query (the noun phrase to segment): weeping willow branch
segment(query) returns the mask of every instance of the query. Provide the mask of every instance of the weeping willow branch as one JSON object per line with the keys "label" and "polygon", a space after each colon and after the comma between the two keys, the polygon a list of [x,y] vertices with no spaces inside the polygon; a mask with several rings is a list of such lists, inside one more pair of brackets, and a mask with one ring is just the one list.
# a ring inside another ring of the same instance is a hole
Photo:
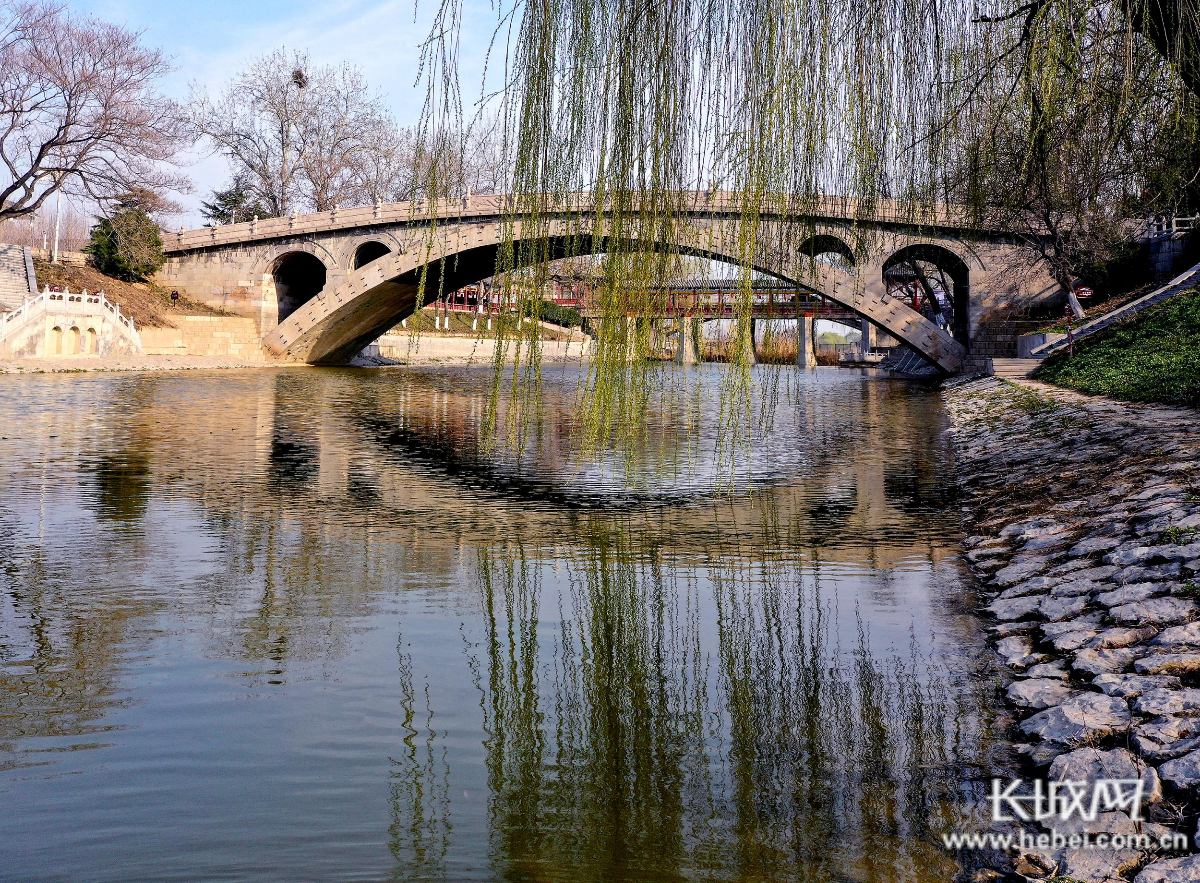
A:
{"label": "weeping willow branch", "polygon": [[[731,451],[750,443],[757,387],[750,336],[753,284],[765,254],[797,254],[815,232],[810,219],[819,198],[836,197],[862,221],[886,198],[915,224],[938,204],[959,203],[978,219],[1021,235],[1048,224],[1062,235],[1025,237],[1060,280],[1068,280],[1095,247],[1077,245],[1100,231],[1120,237],[1120,222],[1179,196],[1153,168],[1163,132],[1195,117],[1191,95],[1198,50],[1196,0],[1030,0],[1026,2],[955,0],[499,0],[491,57],[504,59],[498,114],[504,125],[505,179],[512,194],[496,271],[500,286],[521,315],[537,317],[551,260],[602,252],[594,349],[582,390],[577,437],[583,449],[634,442],[645,402],[666,375],[652,360],[650,320],[682,322],[658,295],[683,257],[707,251],[680,217],[688,192],[722,190],[736,197],[710,220],[733,229],[719,258],[733,263],[738,281],[733,338],[723,380],[722,427]],[[462,128],[457,52],[463,0],[443,0],[422,56],[428,125]],[[520,387],[519,408],[536,418],[540,353],[536,322],[506,322],[495,365],[497,393],[505,381]],[[563,204],[579,193],[587,199],[584,211],[563,212]],[[517,368],[503,379],[504,353],[517,352]],[[872,234],[865,224],[853,234],[866,249]]]}

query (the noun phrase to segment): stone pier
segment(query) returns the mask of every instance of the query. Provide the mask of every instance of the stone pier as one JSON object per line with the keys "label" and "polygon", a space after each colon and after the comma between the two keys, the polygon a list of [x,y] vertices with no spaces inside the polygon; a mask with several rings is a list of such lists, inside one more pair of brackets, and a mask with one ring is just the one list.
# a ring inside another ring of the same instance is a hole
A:
{"label": "stone pier", "polygon": [[699,364],[698,343],[696,331],[697,320],[690,317],[682,317],[677,320],[679,324],[678,345],[674,360],[676,364],[685,365],[692,365]]}
{"label": "stone pier", "polygon": [[808,369],[816,367],[816,360],[814,348],[814,319],[810,316],[804,316],[797,321],[797,338],[796,367]]}

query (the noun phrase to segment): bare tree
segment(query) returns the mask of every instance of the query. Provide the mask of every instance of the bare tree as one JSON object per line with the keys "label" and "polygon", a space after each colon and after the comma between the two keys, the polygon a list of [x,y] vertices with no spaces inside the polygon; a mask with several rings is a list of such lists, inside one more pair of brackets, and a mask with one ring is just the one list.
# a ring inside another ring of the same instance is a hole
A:
{"label": "bare tree", "polygon": [[156,83],[170,68],[161,52],[142,46],[139,34],[94,19],[75,17],[60,7],[38,2],[0,0],[0,221],[35,214],[51,194],[61,189],[104,203],[133,188],[186,189],[186,181],[163,168],[179,151],[181,131],[177,107],[157,92]]}
{"label": "bare tree", "polygon": [[355,160],[355,175],[359,194],[364,202],[386,202],[411,198],[415,191],[417,144],[415,134],[411,128],[398,128],[388,119],[379,121],[377,130],[364,135],[372,149],[360,151]]}
{"label": "bare tree", "polygon": [[1072,30],[1073,40],[1052,40],[1037,33],[1009,43],[997,41],[997,55],[955,116],[960,148],[948,172],[950,198],[975,206],[989,222],[1013,232],[1048,268],[1063,288],[1070,291],[1078,277],[1118,256],[1139,230],[1130,220],[1170,208],[1187,182],[1169,182],[1155,171],[1173,160],[1176,121],[1189,116],[1190,96],[1179,89],[1171,66],[1146,39],[1128,32],[1120,9],[1102,3],[1075,14],[1066,25],[1055,18],[1065,12],[1049,3],[1037,3],[1037,27],[1053,32]]}
{"label": "bare tree", "polygon": [[252,191],[274,215],[287,215],[298,195],[300,169],[298,126],[311,113],[307,71],[307,55],[278,50],[252,62],[237,75],[217,101],[194,89],[188,110],[189,119],[195,132],[211,141],[233,164],[235,178],[243,172]]}
{"label": "bare tree", "polygon": [[389,181],[398,135],[378,96],[371,94],[360,72],[349,66],[312,68],[307,54],[280,49],[250,63],[238,74],[216,102],[194,88],[188,114],[195,133],[210,140],[232,163],[235,177],[247,181],[253,193],[273,214],[282,215],[302,205],[320,211],[372,197]]}
{"label": "bare tree", "polygon": [[377,97],[371,95],[361,73],[347,64],[337,68],[322,68],[314,73],[307,88],[310,112],[300,121],[297,128],[303,176],[303,190],[315,211],[326,211],[339,204],[359,201],[363,198],[357,167],[361,158],[388,153],[391,148],[396,128]]}
{"label": "bare tree", "polygon": [[507,192],[510,178],[508,164],[505,159],[502,121],[498,114],[478,116],[467,133],[462,162],[464,185],[472,193],[487,194]]}

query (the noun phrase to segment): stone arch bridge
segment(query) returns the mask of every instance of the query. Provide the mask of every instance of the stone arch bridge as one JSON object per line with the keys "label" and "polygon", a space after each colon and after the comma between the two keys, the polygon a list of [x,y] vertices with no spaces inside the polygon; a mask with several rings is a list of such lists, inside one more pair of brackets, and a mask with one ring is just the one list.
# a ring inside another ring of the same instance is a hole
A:
{"label": "stone arch bridge", "polygon": [[[494,275],[499,251],[507,242],[537,240],[549,257],[605,252],[608,240],[592,233],[598,212],[584,196],[570,200],[532,217],[513,211],[506,196],[476,196],[452,200],[384,204],[185,231],[164,236],[167,261],[157,281],[206,304],[257,320],[265,349],[274,356],[316,364],[341,364],[417,308],[422,275],[447,292]],[[754,266],[764,273],[818,292],[902,341],[944,372],[955,373],[971,363],[973,346],[985,321],[1060,295],[1045,270],[1001,232],[975,229],[949,209],[916,219],[893,203],[876,203],[868,213],[848,199],[825,198],[803,217],[763,215]],[[672,245],[691,255],[737,262],[740,210],[736,193],[698,192],[683,194]],[[909,258],[935,264],[952,283],[955,321],[951,329],[941,328],[900,299],[889,296],[887,273]],[[654,250],[665,244],[648,239],[636,242]],[[840,261],[812,260],[821,255],[838,255]]]}

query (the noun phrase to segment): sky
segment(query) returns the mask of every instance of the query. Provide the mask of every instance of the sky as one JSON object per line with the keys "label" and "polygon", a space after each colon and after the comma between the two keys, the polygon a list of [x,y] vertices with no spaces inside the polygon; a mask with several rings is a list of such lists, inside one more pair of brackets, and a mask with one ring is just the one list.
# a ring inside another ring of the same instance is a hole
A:
{"label": "sky", "polygon": [[[401,126],[417,122],[424,101],[424,89],[417,84],[420,45],[427,37],[440,0],[324,0],[203,0],[67,0],[69,8],[142,33],[145,44],[162,49],[176,69],[163,83],[163,92],[178,100],[185,100],[193,83],[216,96],[226,81],[244,62],[280,47],[308,52],[315,65],[350,63],[361,69],[370,85],[381,93]],[[464,100],[476,101],[481,93],[487,50],[496,26],[497,12],[489,0],[464,0],[460,74]],[[188,227],[199,226],[198,201],[228,180],[228,167],[223,159],[198,152],[183,170],[194,180],[195,192],[179,198],[188,212],[179,220]]]}

